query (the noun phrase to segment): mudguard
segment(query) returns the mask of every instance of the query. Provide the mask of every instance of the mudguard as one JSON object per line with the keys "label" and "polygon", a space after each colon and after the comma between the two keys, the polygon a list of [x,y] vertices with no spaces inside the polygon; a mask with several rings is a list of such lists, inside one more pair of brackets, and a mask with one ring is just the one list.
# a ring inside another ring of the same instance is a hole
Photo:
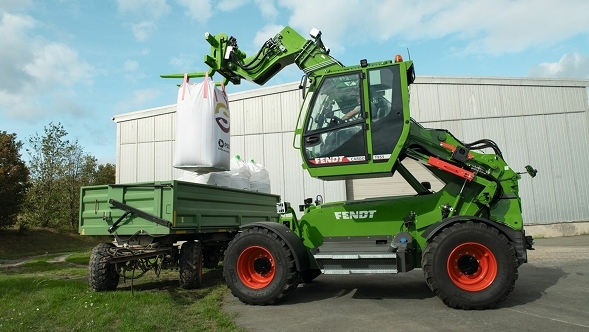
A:
{"label": "mudguard", "polygon": [[516,231],[509,227],[500,224],[491,220],[479,217],[471,216],[456,216],[445,219],[443,219],[431,225],[422,233],[422,237],[429,240],[442,229],[449,225],[454,223],[458,221],[466,221],[470,220],[475,221],[482,222],[492,227],[496,228],[507,237],[510,242],[515,242],[515,233]]}
{"label": "mudguard", "polygon": [[274,222],[255,222],[242,226],[241,229],[245,229],[255,227],[260,227],[268,229],[278,235],[287,245],[294,255],[295,263],[298,271],[305,271],[311,267],[310,263],[309,254],[301,239],[289,228],[281,224]]}
{"label": "mudguard", "polygon": [[422,237],[429,240],[435,236],[440,231],[444,228],[452,224],[457,222],[470,220],[484,223],[499,230],[512,244],[513,242],[520,265],[527,262],[527,257],[525,237],[525,232],[516,230],[488,219],[472,216],[455,216],[445,219],[443,219],[438,222],[431,225],[422,233]]}

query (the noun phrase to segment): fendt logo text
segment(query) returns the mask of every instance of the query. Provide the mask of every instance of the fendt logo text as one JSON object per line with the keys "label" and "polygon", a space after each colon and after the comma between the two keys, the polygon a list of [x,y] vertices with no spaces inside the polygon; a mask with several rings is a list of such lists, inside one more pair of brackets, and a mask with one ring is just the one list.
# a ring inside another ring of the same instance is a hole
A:
{"label": "fendt logo text", "polygon": [[365,211],[354,211],[338,212],[334,212],[336,220],[337,219],[361,219],[374,218],[374,216],[377,211],[378,210],[367,210]]}

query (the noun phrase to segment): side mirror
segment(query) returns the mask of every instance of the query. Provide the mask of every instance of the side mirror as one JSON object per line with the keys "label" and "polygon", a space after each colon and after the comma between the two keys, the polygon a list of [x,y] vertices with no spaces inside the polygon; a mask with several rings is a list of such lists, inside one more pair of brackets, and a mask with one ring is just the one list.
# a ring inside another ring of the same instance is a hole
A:
{"label": "side mirror", "polygon": [[323,198],[322,195],[318,195],[316,196],[315,205],[318,206],[322,205],[324,201],[323,202]]}
{"label": "side mirror", "polygon": [[528,166],[525,166],[526,171],[533,179],[537,174],[537,169],[534,169],[531,165],[526,165]]}

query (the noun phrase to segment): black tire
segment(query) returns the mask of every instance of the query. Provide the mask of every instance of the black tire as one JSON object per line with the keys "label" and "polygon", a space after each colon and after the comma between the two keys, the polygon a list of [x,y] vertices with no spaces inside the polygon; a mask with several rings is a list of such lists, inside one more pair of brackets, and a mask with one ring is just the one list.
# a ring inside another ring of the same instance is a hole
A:
{"label": "black tire", "polygon": [[320,275],[321,275],[321,270],[319,269],[310,269],[300,272],[301,280],[304,283],[309,283],[311,282]]}
{"label": "black tire", "polygon": [[120,276],[116,270],[116,266],[113,264],[106,263],[106,260],[111,257],[108,252],[112,248],[116,246],[111,243],[102,243],[93,248],[89,261],[89,285],[95,292],[116,290],[119,282]]}
{"label": "black tire", "polygon": [[515,250],[503,234],[496,229],[483,223],[470,222],[455,224],[444,229],[428,243],[423,255],[423,269],[427,284],[434,293],[449,307],[467,309],[485,309],[493,307],[505,299],[514,288],[518,275],[518,262]]}
{"label": "black tire", "polygon": [[275,233],[265,228],[259,227],[253,227],[245,230],[234,238],[229,244],[224,256],[223,273],[227,284],[233,295],[246,304],[265,305],[277,303],[285,298],[296,289],[299,279],[299,275],[297,271],[293,254],[285,242]]}
{"label": "black tire", "polygon": [[205,247],[204,249],[203,247],[203,263],[204,267],[211,269],[215,268],[218,266],[220,259],[220,253],[210,248]]}
{"label": "black tire", "polygon": [[192,241],[186,241],[181,246],[179,256],[179,267],[180,265],[179,274],[180,286],[185,289],[194,289],[199,287],[202,281],[202,248],[200,243]]}

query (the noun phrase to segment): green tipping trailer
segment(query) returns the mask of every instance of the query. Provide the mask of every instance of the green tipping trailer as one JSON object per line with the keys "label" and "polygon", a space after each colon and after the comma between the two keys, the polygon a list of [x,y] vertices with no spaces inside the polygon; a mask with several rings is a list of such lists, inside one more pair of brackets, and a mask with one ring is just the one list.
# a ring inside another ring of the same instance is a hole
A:
{"label": "green tipping trailer", "polygon": [[79,230],[81,235],[114,235],[114,243],[103,243],[93,249],[89,265],[89,279],[91,287],[96,291],[116,289],[121,275],[127,277],[127,273],[139,269],[141,275],[151,269],[180,268],[180,283],[185,288],[196,288],[200,282],[203,267],[215,267],[222,258],[224,250],[242,226],[256,222],[279,222],[279,217],[276,208],[281,198],[276,195],[180,181],[151,182],[81,187]]}

